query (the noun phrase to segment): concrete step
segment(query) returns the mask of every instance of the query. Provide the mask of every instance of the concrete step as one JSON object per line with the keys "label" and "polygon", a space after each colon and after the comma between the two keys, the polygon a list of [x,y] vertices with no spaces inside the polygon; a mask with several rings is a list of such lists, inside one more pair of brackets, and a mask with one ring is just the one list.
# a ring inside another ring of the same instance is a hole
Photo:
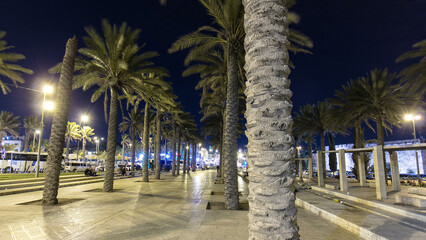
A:
{"label": "concrete step", "polygon": [[[30,178],[22,179],[6,180],[2,180],[0,181],[0,185],[6,185],[18,183],[38,182],[44,182],[45,178],[44,177],[40,177],[38,178]],[[60,179],[64,179],[77,178],[85,177],[85,175],[83,174],[79,174],[77,175],[68,175],[60,176]]]}
{"label": "concrete step", "polygon": [[368,200],[339,192],[326,189],[315,186],[312,186],[312,190],[323,193],[328,194],[333,196],[362,204],[369,206],[395,214],[401,215],[402,217],[420,220],[426,223],[426,215],[420,211],[416,209],[408,209],[401,206],[395,205],[386,204],[379,201],[374,201]]}
{"label": "concrete step", "polygon": [[397,197],[395,199],[396,203],[412,206],[423,208],[426,208],[426,196],[419,195],[415,194],[403,194],[401,193],[395,196]]}
{"label": "concrete step", "polygon": [[304,208],[348,230],[365,239],[426,239],[426,223],[420,220],[406,218],[400,215],[383,210],[367,205],[351,201],[343,198],[339,198],[333,195],[309,190],[300,190],[296,195],[296,205]]}
{"label": "concrete step", "polygon": [[[0,196],[15,194],[24,193],[26,192],[39,191],[44,189],[44,181],[43,183],[36,186],[23,187],[11,189],[4,190],[0,190]],[[86,177],[89,179],[83,180],[68,181],[66,182],[60,181],[59,188],[63,187],[67,187],[79,185],[95,183],[104,181],[104,177]],[[116,180],[128,178],[127,176],[120,176],[116,175],[115,177],[114,175],[114,180]]]}
{"label": "concrete step", "polygon": [[408,193],[412,194],[423,195],[421,196],[426,196],[426,188],[412,187],[413,188],[408,188]]}
{"label": "concrete step", "polygon": [[[40,185],[44,185],[44,179],[43,177],[43,181],[21,182],[15,183],[10,184],[0,185],[0,190],[4,190],[8,189],[19,188],[35,186]],[[60,178],[60,182],[63,183],[69,182],[80,181],[91,180],[97,178],[102,178],[98,176],[96,177],[85,177],[83,174],[83,177],[73,178]]]}

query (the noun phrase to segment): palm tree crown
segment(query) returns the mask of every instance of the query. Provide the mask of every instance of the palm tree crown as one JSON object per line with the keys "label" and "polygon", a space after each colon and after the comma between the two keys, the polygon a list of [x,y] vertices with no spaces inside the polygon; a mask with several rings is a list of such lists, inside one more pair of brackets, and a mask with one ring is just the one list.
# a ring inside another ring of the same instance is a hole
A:
{"label": "palm tree crown", "polygon": [[[34,73],[31,69],[27,69],[15,64],[10,64],[26,58],[21,54],[10,52],[4,52],[15,47],[11,46],[8,46],[6,41],[1,39],[6,35],[6,31],[0,31],[0,75],[10,79],[16,87],[19,83],[23,83],[26,81],[22,77],[20,72],[30,74]],[[0,80],[0,88],[3,94],[6,94],[11,91],[7,84]]]}
{"label": "palm tree crown", "polygon": [[19,135],[19,127],[20,125],[19,116],[14,116],[12,112],[1,111],[0,114],[0,147],[4,136],[5,137],[9,135],[8,134],[16,136]]}

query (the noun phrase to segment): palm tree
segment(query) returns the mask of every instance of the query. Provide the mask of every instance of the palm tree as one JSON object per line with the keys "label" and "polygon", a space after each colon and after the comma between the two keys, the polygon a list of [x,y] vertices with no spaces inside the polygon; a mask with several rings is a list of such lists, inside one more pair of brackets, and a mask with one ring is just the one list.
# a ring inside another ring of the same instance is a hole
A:
{"label": "palm tree", "polygon": [[120,164],[124,165],[125,157],[125,149],[130,146],[132,145],[132,141],[129,136],[128,134],[122,134],[122,139],[121,143],[122,147],[122,163]]}
{"label": "palm tree", "polygon": [[294,120],[294,130],[292,131],[298,132],[300,135],[302,140],[306,141],[307,145],[308,155],[311,160],[309,163],[310,178],[311,177],[313,176],[312,151],[312,137],[313,137],[315,133],[315,129],[311,124],[311,119],[313,119],[313,106],[308,104],[300,107],[298,112],[296,112]]}
{"label": "palm tree", "polygon": [[158,110],[155,119],[155,131],[154,135],[155,139],[154,138],[155,148],[154,156],[155,166],[155,177],[156,179],[160,179],[160,175],[161,165],[160,161],[161,147],[161,124],[162,112]]}
{"label": "palm tree", "polygon": [[278,0],[265,1],[249,0],[244,0],[245,19],[244,24],[246,35],[245,39],[247,87],[245,91],[247,98],[247,108],[246,113],[247,125],[249,173],[251,177],[249,185],[250,195],[248,199],[250,204],[249,219],[249,239],[299,239],[298,228],[296,222],[296,210],[295,206],[293,166],[291,163],[294,151],[291,133],[292,121],[291,112],[292,104],[290,99],[292,94],[289,88],[290,83],[288,76],[290,72],[288,54],[288,43],[287,8],[286,1]]}
{"label": "palm tree", "polygon": [[[417,99],[411,96],[407,96],[404,92],[404,88],[399,84],[392,84],[395,74],[390,74],[387,69],[381,70],[376,69],[371,71],[366,77],[360,77],[357,81],[353,81],[348,84],[347,88],[351,88],[350,93],[346,96],[342,96],[343,92],[335,95],[343,97],[344,100],[348,101],[348,104],[353,111],[351,114],[353,119],[357,120],[357,129],[360,129],[360,121],[364,119],[374,120],[376,127],[375,129],[365,120],[366,125],[376,132],[378,145],[384,145],[384,137],[385,129],[392,133],[392,126],[399,126],[404,107]],[[383,157],[384,164],[386,167],[385,159]]]}
{"label": "palm tree", "polygon": [[238,146],[237,143],[238,133],[235,128],[238,124],[238,84],[239,65],[238,58],[244,53],[243,44],[244,35],[243,20],[243,7],[240,0],[231,1],[213,0],[199,0],[214,19],[215,23],[219,27],[203,26],[196,31],[182,37],[175,42],[169,50],[169,52],[174,52],[188,48],[192,48],[184,62],[188,64],[196,57],[204,54],[215,48],[222,49],[225,53],[227,64],[227,89],[225,113],[223,154],[224,158],[226,175],[225,180],[225,207],[228,209],[238,209],[239,205],[238,194],[237,169],[236,163]]}
{"label": "palm tree", "polygon": [[46,205],[52,205],[58,203],[57,197],[59,184],[59,177],[65,140],[65,136],[68,120],[68,110],[69,110],[72,88],[73,73],[76,53],[77,49],[77,39],[75,36],[67,41],[66,48],[56,93],[57,106],[54,112],[49,143],[47,163],[42,203]]}
{"label": "palm tree", "polygon": [[33,135],[35,140],[35,134],[36,130],[40,128],[40,120],[38,117],[34,116],[29,116],[24,119],[25,136],[24,151],[28,151],[29,147],[29,143],[31,135]]}
{"label": "palm tree", "polygon": [[68,122],[67,125],[66,134],[65,132],[66,148],[66,160],[68,163],[69,159],[69,146],[71,141],[76,141],[81,138],[80,126],[75,122]]}
{"label": "palm tree", "polygon": [[398,75],[398,77],[402,77],[402,82],[408,82],[409,93],[417,96],[422,100],[426,93],[426,40],[421,41],[416,43],[412,47],[418,49],[414,49],[403,54],[396,59],[396,62],[401,62],[406,60],[415,59],[419,58],[418,62],[407,67],[401,71]]}
{"label": "palm tree", "polygon": [[82,148],[83,160],[85,164],[86,162],[86,154],[85,150],[86,145],[86,141],[91,142],[92,142],[92,138],[91,137],[95,135],[94,130],[89,126],[83,126],[80,131],[82,143]]}
{"label": "palm tree", "polygon": [[[97,100],[103,93],[104,97],[104,106],[105,120],[108,120],[107,114],[108,100],[110,109],[109,114],[108,129],[106,169],[104,187],[104,192],[112,192],[113,188],[117,127],[117,118],[119,94],[130,95],[134,94],[146,97],[158,83],[157,79],[154,79],[150,76],[161,76],[166,75],[166,70],[162,68],[154,67],[152,62],[148,60],[159,55],[155,52],[150,52],[140,53],[142,49],[145,45],[138,45],[137,41],[140,30],[134,30],[128,27],[126,23],[122,23],[119,27],[115,25],[111,26],[107,20],[102,20],[103,37],[92,27],[85,28],[87,36],[83,38],[86,48],[79,49],[79,53],[83,56],[76,62],[76,72],[74,88],[82,87],[84,91],[96,85],[99,87],[93,94],[91,100],[93,102]],[[149,93],[145,92],[148,85],[152,86]],[[55,67],[51,71],[57,71],[59,67]]]}
{"label": "palm tree", "polygon": [[129,130],[130,137],[132,142],[131,147],[132,158],[131,159],[131,168],[133,172],[134,170],[134,166],[136,155],[135,148],[136,150],[136,138],[137,134],[141,133],[143,129],[143,117],[140,110],[139,110],[137,106],[136,105],[130,113],[129,112],[129,117],[125,117],[123,118],[123,122],[120,123],[119,128],[121,132],[125,132]]}
{"label": "palm tree", "polygon": [[[30,74],[34,73],[31,69],[27,69],[15,64],[10,64],[25,59],[25,56],[21,54],[10,52],[4,52],[15,47],[11,46],[8,46],[6,41],[1,39],[6,35],[6,31],[0,31],[0,75],[10,79],[15,87],[17,87],[19,83],[23,83],[26,81],[22,77],[20,72]],[[0,88],[3,94],[6,94],[11,91],[7,84],[3,82],[0,77]]]}
{"label": "palm tree", "polygon": [[12,112],[1,111],[0,114],[0,148],[2,145],[3,137],[9,136],[7,135],[9,134],[15,136],[19,136],[19,129],[20,125],[19,116],[14,116]]}

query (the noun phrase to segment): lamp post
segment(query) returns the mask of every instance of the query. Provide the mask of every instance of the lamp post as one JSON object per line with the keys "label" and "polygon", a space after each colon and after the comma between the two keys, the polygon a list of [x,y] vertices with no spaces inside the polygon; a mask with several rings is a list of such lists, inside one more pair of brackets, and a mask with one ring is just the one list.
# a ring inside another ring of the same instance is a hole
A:
{"label": "lamp post", "polygon": [[45,110],[52,110],[54,106],[52,102],[46,102],[46,95],[52,92],[53,92],[53,90],[52,86],[46,85],[43,89],[43,102],[41,120],[41,127],[39,136],[38,149],[37,159],[36,166],[36,170],[35,177],[39,177],[40,158],[41,150],[41,143],[43,134],[44,126],[44,114]]}
{"label": "lamp post", "polygon": [[[84,124],[86,122],[90,120],[89,119],[88,115],[82,115],[80,120],[79,127],[80,125],[80,129],[81,129],[83,122]],[[79,140],[77,140],[77,144],[76,159],[78,162],[79,158],[78,160],[79,151]]]}
{"label": "lamp post", "polygon": [[[416,115],[409,114],[405,115],[405,120],[408,121],[412,121],[413,129],[413,136],[416,144],[417,141],[416,138],[415,121],[421,119],[421,117],[420,115]],[[418,158],[418,154],[417,150],[415,150],[416,156],[416,161],[417,171],[418,181],[419,187],[422,187],[422,183],[420,175],[420,171]]]}

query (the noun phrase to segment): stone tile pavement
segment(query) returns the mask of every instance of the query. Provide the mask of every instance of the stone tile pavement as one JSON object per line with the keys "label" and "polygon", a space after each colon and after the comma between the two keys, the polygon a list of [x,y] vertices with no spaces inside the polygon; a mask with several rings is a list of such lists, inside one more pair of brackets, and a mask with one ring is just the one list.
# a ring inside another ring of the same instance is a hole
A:
{"label": "stone tile pavement", "polygon": [[[132,178],[115,181],[115,193],[105,193],[101,191],[102,183],[96,183],[59,189],[59,198],[60,204],[56,206],[42,206],[37,200],[41,199],[42,192],[40,191],[4,196],[0,196],[0,239],[53,239],[159,239],[203,239],[207,240],[224,239],[248,239],[247,223],[247,211],[205,210],[214,184],[216,171],[198,171],[187,175],[173,177],[168,174],[162,176],[162,180],[152,180],[148,183],[140,182],[140,178]],[[298,222],[302,239],[359,239],[355,235],[302,209],[299,209]]]}

